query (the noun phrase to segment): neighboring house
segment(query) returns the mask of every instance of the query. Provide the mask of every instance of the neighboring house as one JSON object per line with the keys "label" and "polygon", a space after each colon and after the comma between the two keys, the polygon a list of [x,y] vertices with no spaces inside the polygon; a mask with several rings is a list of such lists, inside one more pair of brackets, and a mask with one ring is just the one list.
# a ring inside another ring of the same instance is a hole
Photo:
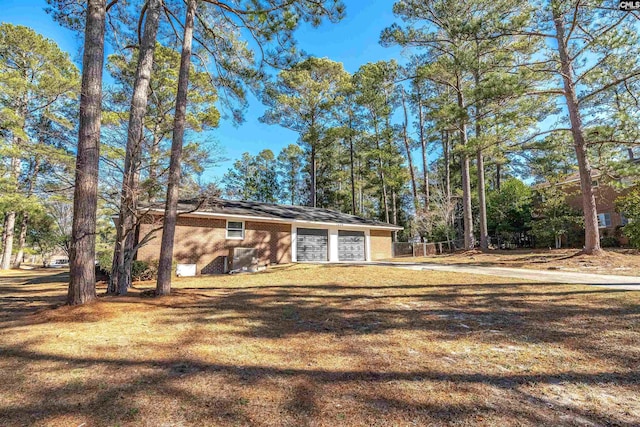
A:
{"label": "neighboring house", "polygon": [[[627,244],[628,240],[618,232],[615,231],[627,223],[624,214],[616,211],[616,199],[625,193],[625,191],[615,187],[609,183],[605,177],[602,177],[599,171],[594,169],[592,172],[592,183],[595,199],[601,238],[604,237],[617,237],[620,244]],[[581,212],[583,211],[581,191],[575,191],[567,195],[567,203],[573,208]],[[579,189],[579,179],[576,175],[575,180],[575,190]],[[566,183],[571,185],[571,182]]]}
{"label": "neighboring house", "polygon": [[[255,248],[259,265],[284,264],[293,262],[350,261],[368,261],[392,257],[392,233],[403,228],[395,225],[325,209],[300,206],[288,206],[253,202],[216,199],[210,203],[197,209],[197,201],[184,201],[178,204],[178,215],[173,252],[174,262],[181,264],[195,264],[198,274],[224,273],[228,267],[225,262],[234,248]],[[138,241],[162,224],[163,208],[145,208],[147,214],[136,235]],[[152,261],[159,259],[161,240],[161,231],[155,231],[155,237],[137,251],[137,260]]]}
{"label": "neighboring house", "polygon": [[[616,212],[616,199],[626,193],[626,190],[615,186],[604,176],[596,169],[592,169],[592,185],[595,199],[601,238],[608,237],[615,237],[620,245],[628,245],[628,239],[618,230],[628,222],[623,213]],[[566,201],[568,205],[577,211],[583,212],[583,201],[580,189],[579,173],[575,173],[570,175],[564,180],[557,184],[561,187],[566,195]],[[550,184],[547,183],[539,185],[540,187],[547,186]]]}

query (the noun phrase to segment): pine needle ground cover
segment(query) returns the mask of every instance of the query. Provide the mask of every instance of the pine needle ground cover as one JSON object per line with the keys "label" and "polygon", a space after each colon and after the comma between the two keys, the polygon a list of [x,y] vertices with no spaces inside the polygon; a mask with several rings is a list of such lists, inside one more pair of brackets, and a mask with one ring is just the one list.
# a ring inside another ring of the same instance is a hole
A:
{"label": "pine needle ground cover", "polygon": [[402,257],[394,259],[394,261],[407,262],[420,262],[450,264],[463,264],[481,266],[524,268],[542,270],[552,270],[571,271],[585,273],[619,275],[640,276],[640,251],[630,249],[607,249],[602,256],[591,256],[582,254],[580,250],[574,249],[545,250],[492,250],[488,252],[475,251],[465,251],[448,254],[423,257]]}
{"label": "pine needle ground cover", "polygon": [[376,267],[291,265],[256,274],[174,279],[174,295],[160,299],[144,296],[154,283],[139,283],[128,297],[101,297],[97,303],[79,307],[56,307],[65,300],[67,275],[63,272],[11,271],[0,276],[0,425],[95,426],[179,426],[230,425],[249,426],[562,425],[637,425],[640,415],[640,293],[591,287],[522,282],[504,278]]}

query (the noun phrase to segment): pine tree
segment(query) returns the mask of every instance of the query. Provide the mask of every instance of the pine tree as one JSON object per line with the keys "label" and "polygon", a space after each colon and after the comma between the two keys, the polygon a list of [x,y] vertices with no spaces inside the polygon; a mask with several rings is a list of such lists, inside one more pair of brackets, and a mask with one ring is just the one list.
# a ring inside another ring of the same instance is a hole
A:
{"label": "pine tree", "polygon": [[71,127],[71,117],[68,107],[77,97],[79,82],[78,71],[66,53],[62,52],[56,44],[26,27],[2,23],[0,30],[0,109],[4,118],[3,125],[3,141],[0,147],[0,154],[9,161],[7,175],[2,177],[0,201],[8,207],[4,219],[1,269],[9,269],[14,245],[14,235],[17,215],[21,216],[18,246],[14,266],[19,267],[21,261],[29,220],[28,210],[18,211],[14,207],[33,205],[31,198],[36,190],[40,168],[47,162],[60,162],[66,153],[53,145],[53,136],[58,129]]}
{"label": "pine tree", "polygon": [[388,62],[380,61],[380,62],[364,64],[354,75],[354,80],[357,96],[356,100],[364,110],[364,118],[368,133],[367,142],[368,147],[367,151],[375,167],[373,170],[377,173],[377,182],[373,183],[380,190],[381,210],[382,216],[388,224],[393,218],[392,212],[394,203],[390,186],[390,177],[393,160],[398,158],[397,148],[394,144],[394,131],[391,125],[391,117],[396,106],[394,98],[395,92],[395,84],[398,74],[398,64],[394,61]]}
{"label": "pine tree", "polygon": [[[622,142],[617,139],[615,129],[625,129],[629,122],[625,120],[618,121],[620,109],[611,108],[611,100],[620,100],[620,94],[629,94],[629,98],[635,98],[633,91],[640,77],[637,25],[634,14],[621,12],[614,8],[603,7],[599,2],[584,2],[577,0],[543,0],[532,3],[537,13],[529,25],[510,27],[507,32],[526,38],[540,39],[546,47],[539,59],[525,65],[539,72],[545,77],[536,94],[555,95],[564,104],[561,117],[568,127],[553,127],[540,133],[560,132],[570,134],[578,168],[583,206],[585,237],[584,254],[601,254],[596,204],[592,184],[592,160],[589,155],[589,147],[594,144]],[[638,135],[624,131],[629,140],[624,141],[624,145],[632,143]],[[600,125],[607,122],[606,131]]]}
{"label": "pine tree", "polygon": [[363,160],[358,145],[362,135],[362,109],[357,102],[357,95],[354,83],[353,76],[351,76],[341,89],[340,98],[340,106],[334,111],[336,126],[335,131],[337,139],[341,141],[348,155],[346,162],[348,166],[349,183],[350,191],[349,211],[354,215],[361,211],[362,207],[358,207],[358,199],[356,196],[357,178],[356,164]]}
{"label": "pine tree", "polygon": [[80,120],[77,152],[72,237],[70,255],[70,282],[67,303],[71,305],[83,304],[96,299],[95,280],[95,238],[98,188],[102,87],[102,75],[104,59],[104,45],[106,4],[105,0],[88,0],[88,7],[86,13],[85,35],[82,74],[82,82],[80,102]]}
{"label": "pine tree", "polygon": [[338,97],[343,87],[348,84],[349,76],[344,70],[342,64],[323,58],[311,57],[287,70],[280,72],[275,83],[267,86],[263,99],[268,108],[260,121],[271,124],[278,124],[299,133],[299,140],[306,148],[309,156],[310,176],[310,203],[313,207],[317,207],[317,160],[318,152],[327,148],[328,142],[326,136],[327,132],[332,126],[334,108],[339,104]]}
{"label": "pine tree", "polygon": [[[143,155],[141,159],[139,197],[145,202],[153,202],[162,197],[161,190],[166,184],[166,176],[170,148],[167,145],[172,132],[180,54],[174,49],[157,44],[155,52],[150,84],[151,95],[148,99],[147,111],[144,120]],[[217,126],[221,115],[216,105],[218,99],[218,92],[212,84],[210,75],[198,64],[192,64],[189,79],[189,88],[186,127],[194,141],[185,146],[182,163],[194,173],[198,163],[202,165],[213,160],[208,158],[203,162],[203,155],[207,152],[217,160],[217,146],[208,142],[204,144],[197,144],[198,135]],[[127,125],[129,114],[128,109],[137,63],[138,56],[135,52],[129,57],[119,53],[108,56],[107,69],[117,84],[109,89],[107,96],[108,101],[105,113],[107,125],[119,133],[119,127]],[[113,146],[116,151],[121,149],[117,140]],[[203,50],[196,47],[196,55]],[[196,144],[202,146],[197,149]]]}
{"label": "pine tree", "polygon": [[256,165],[257,178],[256,179],[257,185],[256,200],[261,202],[270,203],[276,203],[279,198],[279,189],[277,171],[277,163],[274,153],[268,149],[264,149],[256,155],[254,160]]}
{"label": "pine tree", "polygon": [[197,0],[188,0],[181,55],[180,69],[178,77],[178,89],[176,99],[175,113],[169,172],[165,210],[163,220],[163,229],[156,290],[156,295],[166,295],[170,293],[174,239],[175,229],[177,221],[177,208],[181,175],[181,159],[183,147],[183,141],[186,124],[186,116],[190,66],[195,16],[197,5]]}
{"label": "pine tree", "polygon": [[[418,5],[417,0],[396,2],[393,11],[408,23],[405,29],[395,24],[383,31],[382,42],[386,45],[416,46],[426,50],[427,57],[434,59],[428,66],[424,66],[421,72],[423,76],[450,89],[455,97],[455,107],[451,104],[452,121],[459,135],[462,182],[462,201],[464,216],[464,234],[465,248],[470,249],[474,247],[473,221],[471,203],[471,192],[468,125],[470,113],[470,103],[467,99],[470,77],[466,64],[469,52],[461,36],[459,13],[453,16],[453,12],[444,1],[429,2],[425,5]],[[423,22],[428,23],[433,30],[423,30]]]}
{"label": "pine tree", "polygon": [[[225,100],[235,98],[243,106],[246,101],[243,82],[254,88],[264,77],[262,67],[266,64],[278,67],[289,65],[298,58],[293,32],[303,20],[319,26],[323,18],[336,21],[343,16],[344,6],[337,0],[318,1],[314,0],[249,0],[237,2],[203,2],[196,13],[197,0],[190,0],[187,13],[191,10],[198,23],[194,40],[209,53],[217,71],[209,73],[216,88],[223,90],[229,95]],[[191,60],[191,48],[189,43],[189,57],[185,58],[186,37],[184,37],[176,112],[178,129],[174,128],[174,140],[167,193],[160,260],[156,293],[162,295],[170,294],[172,255],[180,172],[180,156],[184,119],[180,116],[185,114],[189,64]],[[252,52],[241,39],[248,34],[259,47],[262,56],[257,64],[253,63]],[[235,119],[240,120],[242,112],[228,103]],[[188,19],[183,26],[185,32],[192,32],[194,25]],[[169,9],[164,8],[170,20],[179,22]],[[207,61],[197,57],[203,66],[207,67]],[[185,84],[181,87],[181,78]],[[266,49],[269,45],[274,49]],[[185,99],[180,99],[181,93]]]}
{"label": "pine tree", "polygon": [[146,16],[142,38],[138,50],[138,60],[133,85],[129,115],[129,119],[120,205],[114,254],[114,262],[111,273],[107,292],[125,295],[131,284],[131,267],[134,257],[134,245],[139,192],[139,187],[144,124],[144,117],[146,113],[150,81],[162,4],[162,0],[150,0],[145,4]]}
{"label": "pine tree", "polygon": [[528,76],[519,69],[519,61],[532,55],[535,44],[509,34],[507,28],[528,23],[531,15],[527,5],[517,5],[511,2],[488,3],[480,0],[465,3],[466,19],[460,20],[460,11],[451,7],[447,1],[432,1],[425,3],[406,0],[394,4],[394,12],[406,22],[405,28],[395,24],[383,31],[382,42],[386,45],[396,44],[421,48],[424,56],[415,58],[419,64],[412,64],[416,74],[450,90],[455,98],[455,108],[448,108],[451,115],[449,120],[459,135],[462,173],[465,247],[470,248],[474,246],[473,223],[471,211],[471,191],[470,158],[473,153],[476,158],[477,182],[479,204],[480,244],[484,250],[488,247],[485,189],[485,177],[484,152],[487,142],[485,136],[488,119],[500,114],[507,101],[517,101],[531,84]]}
{"label": "pine tree", "polygon": [[292,205],[295,205],[301,202],[302,192],[302,184],[301,175],[304,164],[304,152],[297,144],[290,144],[282,149],[277,158],[278,179],[282,188],[281,195],[281,200]]}
{"label": "pine tree", "polygon": [[243,153],[241,159],[235,161],[232,168],[224,175],[223,180],[227,196],[233,199],[264,202],[267,203],[276,203],[279,199],[281,193],[278,178],[278,163],[272,151],[267,148],[254,156],[247,152]]}
{"label": "pine tree", "polygon": [[256,200],[257,188],[257,174],[255,158],[249,153],[245,151],[240,158],[233,163],[233,167],[226,172],[222,180],[227,198],[238,200]]}

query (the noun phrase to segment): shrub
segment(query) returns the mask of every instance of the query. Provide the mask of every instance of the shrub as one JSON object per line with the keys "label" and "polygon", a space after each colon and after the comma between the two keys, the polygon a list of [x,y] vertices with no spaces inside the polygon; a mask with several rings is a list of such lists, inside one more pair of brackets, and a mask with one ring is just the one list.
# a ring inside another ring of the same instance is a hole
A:
{"label": "shrub", "polygon": [[455,240],[456,236],[456,232],[455,228],[448,226],[444,224],[437,224],[433,229],[430,235],[427,237],[429,241],[434,242],[441,242],[451,240]]}
{"label": "shrub", "polygon": [[533,212],[535,219],[530,223],[531,231],[537,246],[542,247],[560,247],[560,243],[564,241],[568,246],[577,247],[581,247],[584,242],[584,233],[582,215],[570,207],[566,202],[566,196],[557,185],[551,185],[547,187],[542,187],[537,190],[538,194],[538,202]]}
{"label": "shrub", "polygon": [[619,241],[615,236],[603,236],[600,241],[601,247],[606,248],[620,247]]}
{"label": "shrub", "polygon": [[97,267],[100,273],[109,276],[111,272],[112,265],[113,259],[113,252],[111,248],[109,248],[104,250],[98,251],[96,255]]}
{"label": "shrub", "polygon": [[144,261],[139,261],[137,260],[132,263],[131,271],[132,281],[138,281],[153,280],[157,278],[157,265],[152,264]]}
{"label": "shrub", "polygon": [[510,240],[514,237],[514,233],[523,233],[529,230],[529,223],[532,217],[532,202],[533,196],[531,188],[519,179],[515,178],[510,178],[505,181],[499,190],[492,190],[487,193],[487,224],[488,230],[491,235],[499,235],[505,240]]}
{"label": "shrub", "polygon": [[636,185],[624,196],[619,197],[616,201],[618,211],[624,213],[625,217],[630,221],[622,229],[624,235],[628,237],[631,245],[632,246],[640,249],[640,183],[636,183]]}

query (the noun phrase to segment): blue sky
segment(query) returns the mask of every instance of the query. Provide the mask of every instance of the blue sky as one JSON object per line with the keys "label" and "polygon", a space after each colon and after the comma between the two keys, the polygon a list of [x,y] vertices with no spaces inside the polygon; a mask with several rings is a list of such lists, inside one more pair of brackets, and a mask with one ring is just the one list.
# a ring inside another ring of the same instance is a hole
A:
{"label": "blue sky", "polygon": [[[295,34],[300,48],[315,56],[329,58],[343,63],[346,70],[350,72],[356,71],[360,65],[370,62],[398,58],[401,52],[399,48],[383,48],[378,43],[380,32],[394,21],[392,10],[393,1],[377,0],[368,1],[360,0],[345,0],[346,8],[346,17],[337,24],[325,23],[318,28],[305,25]],[[258,120],[265,109],[258,100],[250,96],[248,100],[250,104],[243,125],[235,126],[229,121],[222,122],[219,128],[209,133],[207,137],[215,139],[224,150],[224,154],[228,161],[207,170],[202,177],[204,182],[219,179],[230,166],[233,160],[239,158],[244,151],[254,154],[267,147],[277,153],[283,147],[297,141],[297,134],[276,125],[261,124]],[[80,44],[75,34],[58,25],[44,10],[46,4],[44,0],[2,0],[2,22],[28,26],[47,37],[52,39],[80,65]]]}

